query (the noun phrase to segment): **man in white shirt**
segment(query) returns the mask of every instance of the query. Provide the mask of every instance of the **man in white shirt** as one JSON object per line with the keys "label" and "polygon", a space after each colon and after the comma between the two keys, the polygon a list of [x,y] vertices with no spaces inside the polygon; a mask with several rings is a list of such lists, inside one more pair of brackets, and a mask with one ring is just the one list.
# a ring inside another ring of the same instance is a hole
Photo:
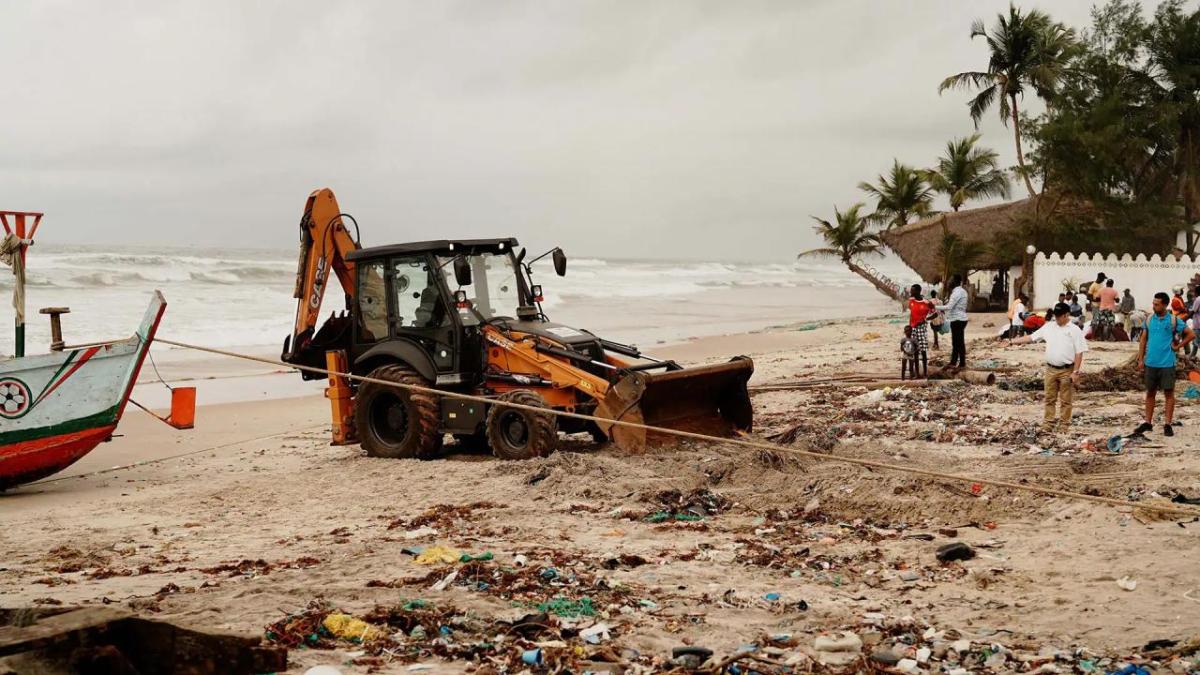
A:
{"label": "man in white shirt", "polygon": [[1056,418],[1056,407],[1060,407],[1058,416],[1058,431],[1065,432],[1070,426],[1075,383],[1081,371],[1083,356],[1088,349],[1082,330],[1071,321],[1070,307],[1064,303],[1057,303],[1053,309],[1054,321],[1045,324],[1031,335],[1011,340],[1009,345],[1016,345],[1042,341],[1046,342],[1045,355],[1047,365],[1044,379],[1045,405],[1043,431],[1053,431]]}

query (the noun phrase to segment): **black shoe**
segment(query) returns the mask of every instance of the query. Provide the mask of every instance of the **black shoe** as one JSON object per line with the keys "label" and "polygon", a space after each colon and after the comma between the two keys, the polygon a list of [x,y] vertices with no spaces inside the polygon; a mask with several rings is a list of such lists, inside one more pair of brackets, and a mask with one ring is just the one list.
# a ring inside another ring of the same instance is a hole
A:
{"label": "black shoe", "polygon": [[1147,422],[1144,422],[1134,430],[1133,435],[1142,434],[1147,432],[1152,431],[1153,427],[1151,423]]}
{"label": "black shoe", "polygon": [[1171,424],[1166,424],[1163,431],[1164,435],[1168,437],[1173,437],[1174,433],[1173,428]]}

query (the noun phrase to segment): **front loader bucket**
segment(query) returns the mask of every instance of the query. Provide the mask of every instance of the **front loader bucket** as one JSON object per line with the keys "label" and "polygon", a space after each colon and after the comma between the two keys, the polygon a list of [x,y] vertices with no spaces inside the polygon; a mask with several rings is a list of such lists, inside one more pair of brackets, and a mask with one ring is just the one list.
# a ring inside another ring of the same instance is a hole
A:
{"label": "front loader bucket", "polygon": [[[746,357],[736,357],[728,363],[655,373],[640,371],[631,372],[612,386],[597,408],[596,415],[608,419],[718,436],[731,436],[738,431],[749,431],[752,427],[753,413],[746,385],[753,371],[753,361]],[[602,429],[617,446],[630,451],[640,452],[649,447],[665,445],[677,441],[679,437],[659,432],[611,424],[599,423]]]}

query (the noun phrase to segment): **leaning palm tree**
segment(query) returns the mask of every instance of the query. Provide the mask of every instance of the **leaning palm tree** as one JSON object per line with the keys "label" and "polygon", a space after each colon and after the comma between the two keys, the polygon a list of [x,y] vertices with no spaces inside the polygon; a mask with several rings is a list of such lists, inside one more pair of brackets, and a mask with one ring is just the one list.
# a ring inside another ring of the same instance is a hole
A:
{"label": "leaning palm tree", "polygon": [[864,278],[882,293],[893,299],[900,300],[903,292],[884,278],[865,269],[858,262],[859,258],[875,255],[882,256],[884,245],[878,234],[871,232],[871,220],[860,212],[866,207],[863,203],[856,203],[843,212],[834,207],[835,217],[834,222],[812,216],[817,225],[813,229],[825,240],[826,246],[805,251],[797,257],[825,256],[838,258],[853,272]]}
{"label": "leaning palm tree", "polygon": [[945,155],[938,159],[937,166],[925,172],[926,181],[934,191],[948,195],[951,209],[957,212],[967,200],[997,197],[1009,198],[1009,179],[999,167],[998,154],[991,149],[975,147],[981,134],[977,133],[971,136],[952,140],[947,143]]}
{"label": "leaning palm tree", "polygon": [[1015,138],[1018,168],[1031,197],[1036,196],[1025,162],[1021,138],[1019,103],[1028,87],[1045,100],[1054,94],[1074,51],[1076,42],[1073,31],[1060,23],[1053,22],[1047,14],[1037,9],[1025,13],[1010,4],[1008,15],[1000,14],[990,32],[984,28],[983,20],[976,20],[971,26],[971,38],[984,37],[991,53],[986,71],[966,71],[946,78],[939,86],[939,93],[956,88],[975,88],[981,90],[969,103],[969,112],[977,127],[984,114],[997,101],[1001,121],[1007,126],[1011,120]]}
{"label": "leaning palm tree", "polygon": [[864,181],[859,183],[859,188],[875,199],[876,206],[871,218],[888,228],[904,226],[913,217],[924,217],[933,214],[932,205],[934,194],[925,180],[923,172],[894,160],[892,170],[886,175],[880,175],[874,185]]}

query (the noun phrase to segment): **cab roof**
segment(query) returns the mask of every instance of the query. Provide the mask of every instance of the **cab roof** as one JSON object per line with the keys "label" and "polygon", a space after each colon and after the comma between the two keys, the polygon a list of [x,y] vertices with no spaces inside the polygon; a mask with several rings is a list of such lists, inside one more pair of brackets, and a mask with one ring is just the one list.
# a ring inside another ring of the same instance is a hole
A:
{"label": "cab roof", "polygon": [[507,252],[514,249],[519,245],[517,239],[511,238],[452,240],[436,240],[379,246],[361,249],[349,253],[344,257],[349,261],[353,261],[417,253],[454,254],[466,252]]}

